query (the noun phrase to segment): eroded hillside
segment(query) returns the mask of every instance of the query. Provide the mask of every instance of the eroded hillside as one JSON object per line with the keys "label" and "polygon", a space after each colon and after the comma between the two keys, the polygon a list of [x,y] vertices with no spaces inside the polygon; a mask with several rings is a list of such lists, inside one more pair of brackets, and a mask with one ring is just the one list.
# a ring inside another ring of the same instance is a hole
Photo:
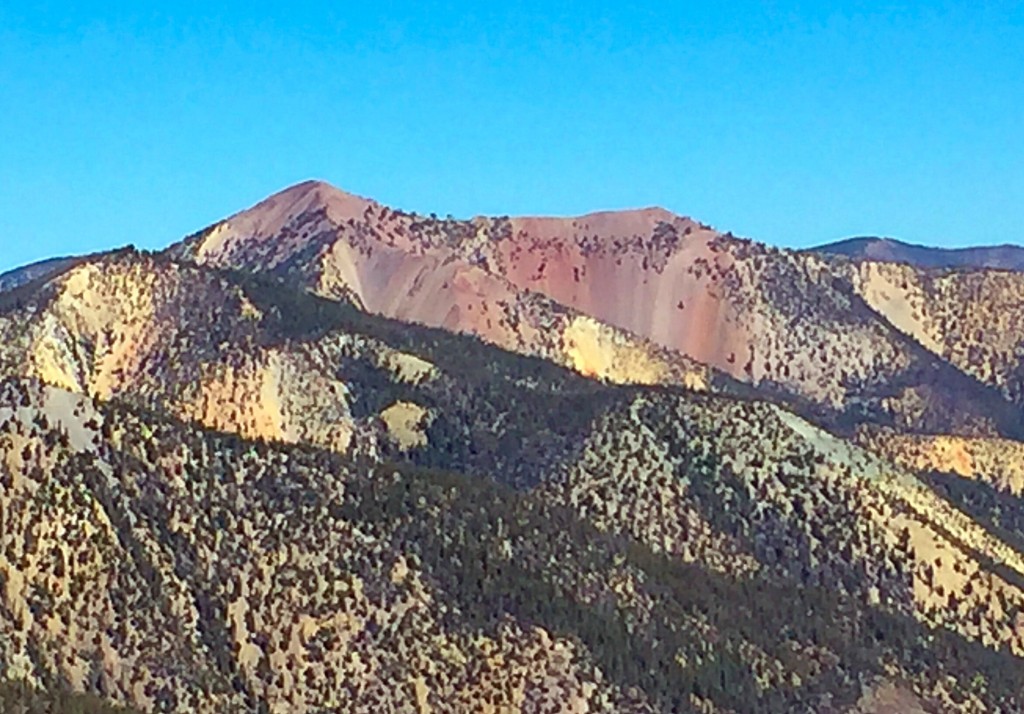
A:
{"label": "eroded hillside", "polygon": [[[1020,404],[1013,404],[1017,362],[1009,356],[1018,334],[1008,328],[986,342],[993,369],[947,359],[953,352],[967,354],[971,348],[950,323],[935,326],[951,345],[945,352],[918,341],[926,331],[909,329],[901,315],[885,311],[828,258],[776,249],[718,233],[698,223],[658,209],[591,214],[577,218],[479,218],[463,220],[412,215],[346,194],[320,182],[297,185],[182,242],[168,254],[210,265],[289,276],[326,297],[352,297],[372,313],[478,335],[507,349],[548,357],[537,345],[556,335],[569,335],[570,364],[586,373],[648,383],[663,381],[649,358],[622,357],[610,371],[594,327],[619,329],[754,385],[806,403],[838,427],[869,420],[907,428],[978,435],[1022,435]],[[552,318],[562,310],[573,310],[584,322]],[[689,383],[700,384],[707,375],[689,367]],[[1024,274],[1006,279],[1024,286]]]}
{"label": "eroded hillside", "polygon": [[[98,399],[117,399],[247,437],[320,445],[343,453],[371,455],[418,442],[433,422],[456,410],[463,419],[474,412],[471,395],[494,381],[519,383],[521,391],[577,390],[585,395],[594,392],[590,381],[573,378],[556,364],[606,379],[674,384],[691,389],[732,389],[739,386],[721,374],[584,317],[560,314],[562,332],[550,331],[526,351],[546,359],[510,361],[506,353],[472,339],[458,339],[445,332],[370,317],[351,304],[317,298],[272,279],[222,272],[130,252],[79,264],[53,280],[6,295],[8,310],[0,316],[0,364],[5,374],[28,377]],[[521,443],[544,437],[524,420]],[[476,416],[479,430],[494,426]]]}

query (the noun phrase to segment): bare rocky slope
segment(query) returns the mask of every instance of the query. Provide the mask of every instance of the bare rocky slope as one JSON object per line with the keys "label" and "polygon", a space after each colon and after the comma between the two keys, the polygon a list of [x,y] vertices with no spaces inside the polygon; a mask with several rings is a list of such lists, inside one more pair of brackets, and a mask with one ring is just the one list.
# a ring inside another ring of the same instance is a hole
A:
{"label": "bare rocky slope", "polygon": [[[939,313],[919,316],[901,295],[872,299],[875,283],[832,259],[777,249],[737,238],[659,209],[601,213],[575,218],[478,218],[466,221],[408,214],[344,193],[321,182],[307,182],[286,190],[187,239],[169,251],[170,256],[209,265],[288,276],[321,296],[351,298],[370,312],[472,334],[511,350],[530,352],[523,342],[545,332],[543,318],[524,321],[509,310],[545,297],[590,319],[647,340],[747,383],[807,404],[839,429],[866,419],[925,431],[1020,437],[1024,432],[1019,385],[1023,336],[1015,321],[1024,274],[979,278],[977,285],[958,280]],[[995,294],[1003,323],[979,341],[975,330],[960,329],[954,301],[979,290]],[[578,369],[591,373],[604,359],[582,334],[573,358]],[[964,368],[976,349],[984,349],[986,367]],[[941,345],[920,340],[922,333],[941,333]],[[568,334],[586,333],[571,322]]]}
{"label": "bare rocky slope", "polygon": [[926,272],[776,251],[654,209],[565,219],[436,219],[397,212],[315,182],[294,187],[155,256],[128,250],[76,261],[0,294],[0,681],[0,702],[126,705],[141,711],[350,711],[1001,712],[1024,708],[1024,513],[1021,490],[1016,318],[1017,282],[986,271]]}

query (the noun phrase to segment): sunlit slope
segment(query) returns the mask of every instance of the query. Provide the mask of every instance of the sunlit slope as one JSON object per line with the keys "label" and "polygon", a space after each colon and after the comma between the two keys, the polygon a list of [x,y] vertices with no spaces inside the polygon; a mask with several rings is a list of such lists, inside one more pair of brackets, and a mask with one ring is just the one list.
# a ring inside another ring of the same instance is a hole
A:
{"label": "sunlit slope", "polygon": [[[246,441],[103,405],[35,383],[7,381],[0,392],[0,438],[7,458],[0,513],[25,527],[4,531],[4,574],[19,573],[16,587],[6,586],[0,618],[4,662],[20,662],[19,678],[33,683],[64,676],[76,687],[148,710],[380,711],[500,711],[504,708],[593,711],[827,711],[892,699],[922,707],[982,711],[1019,707],[1020,661],[944,631],[925,628],[882,596],[869,602],[835,587],[807,585],[777,569],[749,579],[663,555],[635,540],[600,532],[542,490],[514,491],[483,478],[351,462],[322,450]],[[625,419],[643,425],[662,400],[631,396]],[[712,477],[707,486],[740,496],[742,489]],[[804,552],[798,542],[778,554],[795,564]],[[711,474],[692,461],[693,481]],[[716,496],[703,494],[704,504],[713,516]],[[58,532],[86,535],[51,543]]]}
{"label": "sunlit slope", "polygon": [[[602,528],[625,534],[676,558],[749,575],[784,560],[783,574],[848,586],[856,597],[893,598],[889,604],[927,622],[942,622],[988,645],[1020,647],[1010,608],[994,604],[1018,598],[1014,574],[1024,572],[1014,550],[959,513],[909,474],[767,402],[602,386],[563,370],[500,352],[467,338],[389,322],[337,303],[312,298],[265,280],[249,280],[132,254],[104,263],[79,265],[3,321],[8,370],[98,399],[114,398],[245,437],[324,447],[352,457],[396,460],[494,478],[513,486],[551,489],[550,497]],[[809,540],[810,561],[793,562],[792,544],[801,541],[799,515],[825,524],[846,520],[857,525]],[[928,553],[949,549],[944,568],[954,568],[959,575],[935,590]],[[750,520],[740,538],[717,509]],[[948,596],[982,604],[989,614],[969,625],[972,610]],[[746,516],[739,502],[723,506],[744,494],[759,494]],[[899,563],[897,590],[881,577],[897,577],[879,562]],[[812,495],[794,516],[793,503],[806,488]],[[772,493],[782,500],[777,513],[763,510]],[[833,513],[835,505],[864,501],[871,504]],[[721,481],[720,491],[706,491],[708,479]],[[760,528],[763,542],[744,540]],[[793,480],[766,487],[791,471]]]}
{"label": "sunlit slope", "polygon": [[[394,431],[377,418],[391,403],[379,403],[374,380],[403,385],[421,385],[440,393],[464,371],[500,359],[501,351],[474,342],[467,353],[466,344],[437,333],[424,342],[442,340],[452,353],[438,347],[439,354],[461,366],[445,381],[431,360],[403,350],[399,337],[406,328],[366,314],[352,304],[315,298],[271,279],[255,279],[128,252],[82,263],[51,281],[13,293],[0,315],[0,364],[8,374],[24,376],[101,399],[120,398],[252,438],[314,443],[344,452],[374,450],[384,431]],[[590,376],[616,381],[677,384],[692,389],[727,388],[731,381],[704,367],[586,317],[558,309],[544,333],[522,350]]]}
{"label": "sunlit slope", "polygon": [[1021,442],[1001,439],[968,438],[955,436],[902,433],[884,429],[864,429],[858,435],[858,442],[896,462],[914,470],[941,472],[979,481],[1016,496],[1024,495],[1024,446]]}
{"label": "sunlit slope", "polygon": [[[947,360],[896,314],[886,315],[831,258],[780,250],[730,236],[657,208],[599,213],[573,218],[480,218],[461,220],[406,214],[314,181],[286,190],[187,239],[169,251],[169,255],[215,266],[288,275],[322,296],[351,299],[374,313],[472,334],[509,349],[550,358],[552,337],[563,337],[563,361],[584,372],[623,381],[654,383],[665,380],[646,354],[636,355],[634,335],[685,357],[691,385],[705,381],[708,367],[808,404],[837,426],[868,420],[906,427],[978,435],[1019,434],[1021,413],[984,371]],[[609,341],[627,341],[629,349],[617,348],[609,358]]]}

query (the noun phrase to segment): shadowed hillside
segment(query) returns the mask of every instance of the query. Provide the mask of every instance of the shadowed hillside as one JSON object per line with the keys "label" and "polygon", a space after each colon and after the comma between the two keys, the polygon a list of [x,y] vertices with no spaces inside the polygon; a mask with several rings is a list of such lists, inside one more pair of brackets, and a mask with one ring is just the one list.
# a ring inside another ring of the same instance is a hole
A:
{"label": "shadowed hillside", "polygon": [[844,240],[812,248],[812,252],[844,256],[860,261],[904,263],[920,268],[987,268],[1017,271],[1024,271],[1024,247],[1013,245],[987,246],[967,248],[946,249],[910,244],[890,238],[861,237]]}

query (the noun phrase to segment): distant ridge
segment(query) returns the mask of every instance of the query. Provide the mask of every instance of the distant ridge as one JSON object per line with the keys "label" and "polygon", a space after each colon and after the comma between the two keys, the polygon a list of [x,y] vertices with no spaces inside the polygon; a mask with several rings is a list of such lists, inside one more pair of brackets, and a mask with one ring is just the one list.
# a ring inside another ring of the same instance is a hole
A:
{"label": "distant ridge", "polygon": [[69,267],[78,259],[71,257],[61,257],[48,259],[10,270],[0,274],[0,292],[12,290],[31,281],[49,274],[59,272]]}
{"label": "distant ridge", "polygon": [[846,256],[856,260],[903,263],[923,268],[985,268],[1024,271],[1024,247],[1010,244],[953,249],[948,249],[911,244],[890,238],[866,237],[856,237],[812,248],[806,252],[811,252]]}

